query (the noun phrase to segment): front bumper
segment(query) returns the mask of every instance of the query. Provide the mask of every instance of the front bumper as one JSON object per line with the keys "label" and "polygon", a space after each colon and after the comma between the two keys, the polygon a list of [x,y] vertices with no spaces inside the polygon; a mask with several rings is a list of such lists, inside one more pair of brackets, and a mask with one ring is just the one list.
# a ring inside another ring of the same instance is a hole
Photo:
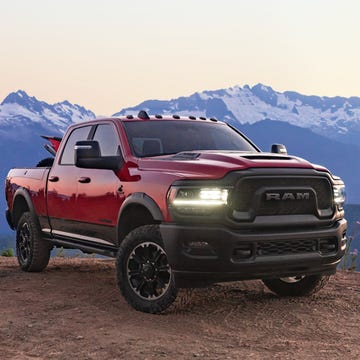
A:
{"label": "front bumper", "polygon": [[160,229],[169,263],[173,270],[176,286],[181,287],[191,287],[204,286],[216,282],[252,279],[275,278],[301,275],[324,274],[332,274],[336,272],[336,267],[345,253],[347,220],[343,219],[336,222],[331,227],[296,230],[292,228],[278,230],[244,231],[237,231],[225,227],[204,225],[193,226],[174,224],[161,224]]}

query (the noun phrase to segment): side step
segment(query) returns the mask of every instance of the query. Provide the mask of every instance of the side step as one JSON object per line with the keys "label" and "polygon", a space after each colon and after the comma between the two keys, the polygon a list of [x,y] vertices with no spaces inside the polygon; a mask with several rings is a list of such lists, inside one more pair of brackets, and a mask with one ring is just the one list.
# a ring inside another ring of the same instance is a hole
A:
{"label": "side step", "polygon": [[72,249],[77,249],[82,251],[86,253],[94,253],[106,256],[112,257],[116,257],[117,251],[117,247],[109,245],[90,242],[82,240],[76,239],[71,238],[71,239],[64,237],[56,237],[56,238],[45,236],[44,240],[50,241],[53,244],[58,247],[62,247]]}

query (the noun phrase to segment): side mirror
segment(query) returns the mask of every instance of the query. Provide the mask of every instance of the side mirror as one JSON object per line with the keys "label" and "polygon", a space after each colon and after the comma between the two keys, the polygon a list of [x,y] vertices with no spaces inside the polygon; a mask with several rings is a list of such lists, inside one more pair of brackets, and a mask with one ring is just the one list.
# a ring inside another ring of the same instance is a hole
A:
{"label": "side mirror", "polygon": [[74,150],[75,166],[82,168],[98,169],[119,170],[122,166],[124,161],[122,156],[101,156],[101,153],[98,141],[78,141],[75,145]]}
{"label": "side mirror", "polygon": [[287,150],[285,146],[286,145],[280,144],[272,144],[271,149],[271,153],[275,153],[285,155],[287,155]]}

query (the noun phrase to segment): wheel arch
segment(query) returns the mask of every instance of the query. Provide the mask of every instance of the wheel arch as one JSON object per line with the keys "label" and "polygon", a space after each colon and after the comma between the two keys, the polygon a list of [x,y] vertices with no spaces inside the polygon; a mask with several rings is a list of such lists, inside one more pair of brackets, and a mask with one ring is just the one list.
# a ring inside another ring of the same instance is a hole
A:
{"label": "wheel arch", "polygon": [[21,188],[17,189],[14,195],[12,206],[11,216],[11,220],[14,227],[15,229],[20,219],[23,214],[24,213],[29,211],[33,214],[35,214],[34,206],[33,205],[30,194],[29,193],[25,188]]}
{"label": "wheel arch", "polygon": [[117,235],[119,245],[121,242],[129,232],[138,227],[144,225],[157,224],[163,221],[163,215],[160,209],[154,200],[150,197],[144,193],[134,193],[127,198],[124,202],[121,208],[118,218]]}

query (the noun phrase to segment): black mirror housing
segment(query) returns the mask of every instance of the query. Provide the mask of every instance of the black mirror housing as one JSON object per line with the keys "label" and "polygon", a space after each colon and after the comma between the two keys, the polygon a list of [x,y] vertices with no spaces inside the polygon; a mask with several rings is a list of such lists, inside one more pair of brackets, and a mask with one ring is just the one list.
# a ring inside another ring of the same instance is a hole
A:
{"label": "black mirror housing", "polygon": [[271,149],[271,153],[275,153],[283,155],[287,155],[287,150],[285,146],[286,145],[280,144],[272,144]]}
{"label": "black mirror housing", "polygon": [[124,161],[121,155],[119,156],[101,156],[101,153],[98,141],[78,141],[75,145],[74,150],[74,154],[75,166],[81,168],[98,169],[119,170],[122,166]]}

